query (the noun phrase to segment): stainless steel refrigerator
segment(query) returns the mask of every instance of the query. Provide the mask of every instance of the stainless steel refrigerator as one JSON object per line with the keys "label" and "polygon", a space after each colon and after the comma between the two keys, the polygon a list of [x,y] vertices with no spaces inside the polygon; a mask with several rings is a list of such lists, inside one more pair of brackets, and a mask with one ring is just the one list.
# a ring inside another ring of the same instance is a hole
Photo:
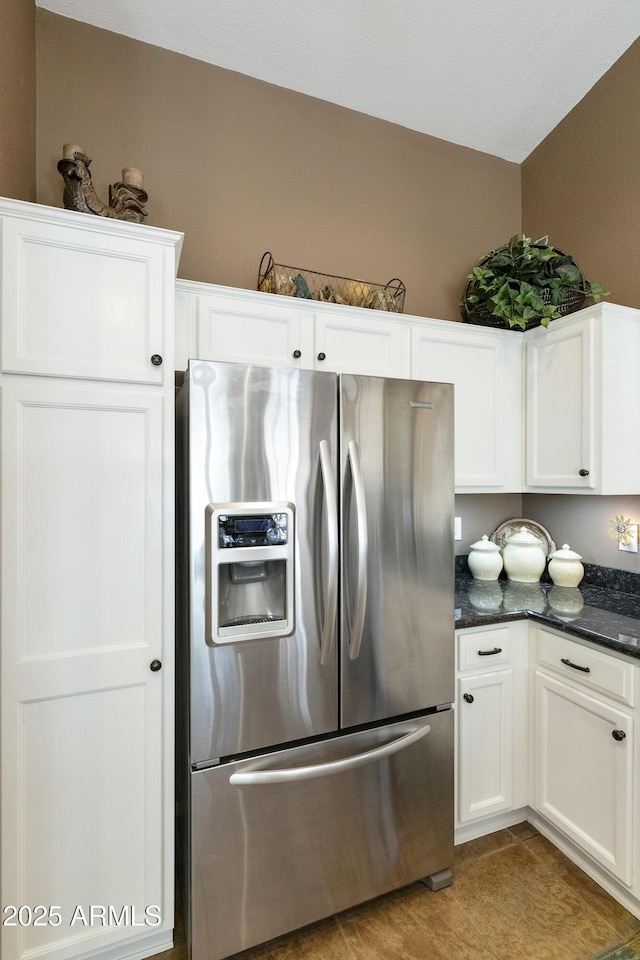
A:
{"label": "stainless steel refrigerator", "polygon": [[450,883],[453,852],[453,699],[454,677],[453,514],[453,386],[444,384],[191,360],[177,403],[180,450],[179,504],[178,755],[179,856],[183,865],[187,935],[193,960],[217,960],[423,877],[434,889]]}

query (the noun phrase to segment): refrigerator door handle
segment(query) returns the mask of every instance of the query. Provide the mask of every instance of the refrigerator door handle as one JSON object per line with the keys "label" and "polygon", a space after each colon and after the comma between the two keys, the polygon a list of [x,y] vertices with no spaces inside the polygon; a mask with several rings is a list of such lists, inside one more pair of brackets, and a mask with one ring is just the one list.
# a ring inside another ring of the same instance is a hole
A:
{"label": "refrigerator door handle", "polygon": [[239,771],[231,775],[229,782],[233,785],[260,785],[299,781],[349,771],[393,755],[428,735],[431,731],[431,725],[425,724],[395,740],[376,748],[339,760],[299,767],[267,770]]}
{"label": "refrigerator door handle", "polygon": [[353,661],[359,656],[364,626],[367,598],[368,525],[365,492],[360,463],[358,447],[356,441],[352,440],[348,444],[348,455],[347,459],[351,469],[355,496],[358,546],[357,587],[355,611],[349,647],[349,656]]}
{"label": "refrigerator door handle", "polygon": [[324,666],[329,662],[335,634],[339,577],[339,548],[337,494],[335,478],[332,468],[329,444],[325,439],[319,442],[320,461],[327,521],[327,550],[328,582],[324,610],[324,620],[322,628],[320,655],[320,663]]}

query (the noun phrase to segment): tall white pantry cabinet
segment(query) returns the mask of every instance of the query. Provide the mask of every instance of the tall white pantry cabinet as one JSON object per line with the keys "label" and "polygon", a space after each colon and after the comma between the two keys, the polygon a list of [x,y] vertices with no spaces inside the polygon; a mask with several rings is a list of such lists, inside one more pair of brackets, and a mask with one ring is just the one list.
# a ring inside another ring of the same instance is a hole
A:
{"label": "tall white pantry cabinet", "polygon": [[1,283],[0,302],[1,491],[1,688],[2,956],[10,960],[85,960],[98,954],[104,960],[146,957],[171,944],[173,923],[173,327],[176,271],[182,236],[173,232],[5,199],[0,200]]}

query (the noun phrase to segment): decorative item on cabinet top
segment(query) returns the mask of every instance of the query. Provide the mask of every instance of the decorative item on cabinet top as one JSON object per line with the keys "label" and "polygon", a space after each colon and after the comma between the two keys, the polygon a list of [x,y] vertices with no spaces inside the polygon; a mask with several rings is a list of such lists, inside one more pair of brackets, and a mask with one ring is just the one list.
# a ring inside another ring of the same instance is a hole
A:
{"label": "decorative item on cabinet top", "polygon": [[263,254],[259,267],[257,289],[263,292],[333,303],[381,310],[398,313],[403,313],[406,288],[403,282],[396,278],[383,285],[377,283],[321,273],[302,268],[275,263],[272,254],[268,251]]}
{"label": "decorative item on cabinet top", "polygon": [[64,144],[63,149],[63,158],[58,162],[57,167],[65,182],[63,202],[65,208],[76,211],[114,219],[141,223],[148,214],[144,207],[149,197],[143,187],[143,173],[135,167],[125,167],[122,171],[122,180],[109,185],[109,203],[105,204],[96,193],[89,168],[92,161],[77,144]]}
{"label": "decorative item on cabinet top", "polygon": [[582,309],[587,298],[596,303],[609,294],[602,283],[589,283],[572,257],[549,245],[547,235],[534,242],[524,235],[514,235],[509,242],[486,255],[467,277],[467,283],[461,303],[463,321],[476,324],[525,330],[540,325],[547,327],[550,321]]}

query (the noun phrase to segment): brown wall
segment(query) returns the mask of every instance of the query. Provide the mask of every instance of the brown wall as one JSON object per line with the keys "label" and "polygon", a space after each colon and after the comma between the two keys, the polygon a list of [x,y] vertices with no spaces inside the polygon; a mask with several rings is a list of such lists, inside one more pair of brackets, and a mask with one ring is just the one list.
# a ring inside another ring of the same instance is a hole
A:
{"label": "brown wall", "polygon": [[277,262],[379,282],[400,276],[408,288],[404,312],[453,319],[459,318],[458,302],[467,273],[482,255],[520,229],[520,166],[373,118],[74,21],[38,9],[38,202],[61,206],[62,181],[55,167],[65,141],[80,144],[93,159],[92,174],[99,194],[107,198],[107,183],[119,179],[122,166],[134,165],[144,170],[150,224],[185,231],[180,277],[254,289],[260,257],[268,248]]}
{"label": "brown wall", "polygon": [[34,201],[36,197],[35,171],[36,167],[36,74],[35,9],[34,0],[1,0],[0,13],[0,195],[15,199]]}
{"label": "brown wall", "polygon": [[[616,63],[522,165],[523,230],[533,238],[548,233],[552,242],[573,255],[589,279],[603,281],[611,292],[610,301],[640,309],[640,161],[640,41],[636,42]],[[620,552],[609,531],[609,523],[620,513],[640,523],[640,497],[526,496],[522,498],[524,514],[545,524],[558,544],[568,542],[591,563],[639,572],[639,554]],[[636,442],[637,428],[633,414],[630,418],[630,442]],[[630,376],[639,358],[630,358]]]}
{"label": "brown wall", "polygon": [[533,237],[548,233],[552,243],[574,256],[589,280],[602,280],[611,292],[609,300],[640,309],[640,248],[638,240],[640,224],[640,42],[638,40],[614,65],[586,96],[527,159],[522,166],[523,230]]}

